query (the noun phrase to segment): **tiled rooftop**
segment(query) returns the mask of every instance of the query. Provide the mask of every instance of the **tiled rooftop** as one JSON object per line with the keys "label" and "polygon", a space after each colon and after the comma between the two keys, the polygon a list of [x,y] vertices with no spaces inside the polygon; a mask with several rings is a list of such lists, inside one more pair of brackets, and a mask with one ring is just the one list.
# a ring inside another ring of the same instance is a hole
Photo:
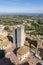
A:
{"label": "tiled rooftop", "polygon": [[6,55],[6,58],[8,58],[12,61],[11,62],[15,63],[14,62],[17,64],[19,64],[19,60],[17,56],[12,52],[8,52]]}
{"label": "tiled rooftop", "polygon": [[29,41],[25,41],[24,44],[25,46],[29,46],[31,44],[27,42]]}
{"label": "tiled rooftop", "polygon": [[29,65],[35,65],[40,61],[38,61],[34,58],[31,56],[29,56],[29,57],[24,60],[25,61],[20,62],[20,65],[24,65],[22,64],[26,65],[25,64],[27,61]]}
{"label": "tiled rooftop", "polygon": [[0,30],[0,39],[6,37],[8,34],[5,30]]}
{"label": "tiled rooftop", "polygon": [[26,54],[29,50],[30,52],[30,48],[26,46],[21,47],[20,50],[19,48],[17,52],[19,55],[23,55]]}

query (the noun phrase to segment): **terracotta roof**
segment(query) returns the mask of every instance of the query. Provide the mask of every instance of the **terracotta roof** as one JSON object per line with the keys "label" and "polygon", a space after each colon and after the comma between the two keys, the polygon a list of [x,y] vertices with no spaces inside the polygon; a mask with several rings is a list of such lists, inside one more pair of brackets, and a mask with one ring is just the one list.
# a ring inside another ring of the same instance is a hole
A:
{"label": "terracotta roof", "polygon": [[0,39],[5,37],[9,34],[7,32],[3,30],[2,32],[0,29]]}
{"label": "terracotta roof", "polygon": [[29,63],[27,62],[25,62],[21,64],[19,65],[29,65]]}
{"label": "terracotta roof", "polygon": [[31,56],[29,56],[29,57],[24,60],[25,61],[20,62],[20,65],[25,64],[27,61],[29,65],[35,65],[40,61],[38,61],[34,58]]}
{"label": "terracotta roof", "polygon": [[6,38],[4,41],[3,39],[3,45],[6,46],[10,43]]}
{"label": "terracotta roof", "polygon": [[12,52],[8,52],[5,57],[7,58],[11,58],[10,59],[12,63],[16,62],[14,63],[19,64],[19,60],[17,56]]}
{"label": "terracotta roof", "polygon": [[25,41],[24,44],[25,46],[29,46],[31,44],[27,42],[29,41]]}
{"label": "terracotta roof", "polygon": [[3,44],[0,44],[0,48],[4,48],[7,47],[12,44],[6,37],[1,39],[3,41],[1,43]]}
{"label": "terracotta roof", "polygon": [[37,60],[33,57],[32,56],[27,58],[29,59],[27,60],[30,65],[37,65],[35,64],[39,61]]}
{"label": "terracotta roof", "polygon": [[24,47],[19,48],[17,52],[19,55],[23,55],[27,53],[30,49],[30,48],[26,46],[22,46]]}

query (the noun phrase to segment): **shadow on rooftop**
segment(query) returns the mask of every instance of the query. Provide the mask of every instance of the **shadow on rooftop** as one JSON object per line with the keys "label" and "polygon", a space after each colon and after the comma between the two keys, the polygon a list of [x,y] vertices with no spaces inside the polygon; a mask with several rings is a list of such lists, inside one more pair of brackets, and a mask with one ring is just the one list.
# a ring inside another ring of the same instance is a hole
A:
{"label": "shadow on rooftop", "polygon": [[12,42],[13,44],[13,37],[9,36],[7,36],[8,40]]}
{"label": "shadow on rooftop", "polygon": [[17,55],[17,50],[20,48],[15,48],[13,52],[14,52],[15,55]]}
{"label": "shadow on rooftop", "polygon": [[27,43],[30,43],[30,45],[33,44],[36,48],[37,46],[37,41],[36,40],[32,40],[27,37],[26,38],[25,40],[29,42]]}

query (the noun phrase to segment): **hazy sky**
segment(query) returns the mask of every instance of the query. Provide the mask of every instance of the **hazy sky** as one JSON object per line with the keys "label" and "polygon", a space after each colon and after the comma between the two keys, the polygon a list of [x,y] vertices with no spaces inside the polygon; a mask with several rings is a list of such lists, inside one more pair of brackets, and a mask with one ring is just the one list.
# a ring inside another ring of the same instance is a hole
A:
{"label": "hazy sky", "polygon": [[43,13],[43,0],[0,0],[0,13]]}

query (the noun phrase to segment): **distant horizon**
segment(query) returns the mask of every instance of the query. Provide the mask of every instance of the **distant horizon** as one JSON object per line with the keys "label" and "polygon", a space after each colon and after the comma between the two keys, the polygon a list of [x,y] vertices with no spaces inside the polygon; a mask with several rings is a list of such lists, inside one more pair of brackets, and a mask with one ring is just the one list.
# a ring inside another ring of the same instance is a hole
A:
{"label": "distant horizon", "polygon": [[33,12],[0,12],[0,14],[43,14],[43,12],[39,13],[40,12],[31,13]]}
{"label": "distant horizon", "polygon": [[34,16],[43,17],[43,13],[4,13],[0,14],[0,16]]}

